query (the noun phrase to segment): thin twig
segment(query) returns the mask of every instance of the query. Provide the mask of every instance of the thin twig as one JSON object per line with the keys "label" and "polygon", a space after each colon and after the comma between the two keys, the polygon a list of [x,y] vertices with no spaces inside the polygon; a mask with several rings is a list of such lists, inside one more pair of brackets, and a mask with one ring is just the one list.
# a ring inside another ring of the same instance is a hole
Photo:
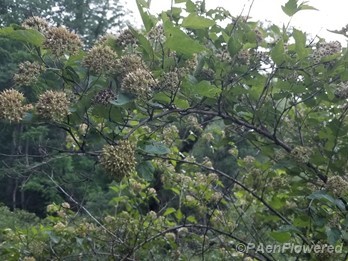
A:
{"label": "thin twig", "polygon": [[91,218],[102,228],[109,234],[119,241],[118,242],[123,244],[124,242],[113,233],[106,228],[103,224],[101,224],[99,220],[90,213],[90,211],[83,206],[78,202],[68,193],[53,179],[53,177],[47,174],[48,177],[62,193],[66,195],[73,203],[77,205],[86,212],[87,215]]}

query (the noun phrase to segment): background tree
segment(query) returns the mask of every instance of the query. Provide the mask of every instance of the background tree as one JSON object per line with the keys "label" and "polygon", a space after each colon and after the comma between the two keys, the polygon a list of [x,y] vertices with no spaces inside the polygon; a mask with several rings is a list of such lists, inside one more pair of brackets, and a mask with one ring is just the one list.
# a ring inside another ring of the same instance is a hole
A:
{"label": "background tree", "polygon": [[[108,29],[121,29],[125,24],[123,6],[117,1],[8,1],[0,2],[0,26],[12,26],[17,30],[24,20],[33,16],[41,16],[48,20],[51,24],[68,26],[82,37],[86,46],[97,40]],[[0,197],[1,201],[13,209],[17,207],[35,212],[42,216],[46,204],[58,197],[56,191],[46,191],[47,181],[40,179],[33,179],[28,184],[25,177],[4,170],[0,176],[3,192]],[[52,128],[37,126],[31,128],[25,125],[13,126],[1,124],[2,132],[1,152],[13,155],[22,154],[36,154],[36,159],[40,156],[39,160],[45,157],[47,141],[51,144],[64,142],[66,136],[55,133],[51,136]],[[8,38],[0,36],[1,69],[0,76],[0,90],[11,88],[18,84],[13,77],[18,71],[18,65],[24,61],[36,59],[27,51],[30,47],[25,43],[17,41],[12,38]],[[14,166],[28,163],[33,158],[26,157],[19,160],[15,158],[9,159],[0,155],[6,170],[10,166]],[[29,82],[21,83],[27,95],[34,96],[40,93],[42,85]],[[74,173],[83,171],[83,167],[75,170],[70,164],[57,166],[57,170],[61,169],[62,173],[71,174],[68,170]],[[47,75],[46,85],[49,81],[51,75]],[[66,182],[78,182],[67,179]],[[30,86],[34,88],[24,88]]]}
{"label": "background tree", "polygon": [[111,0],[96,1],[92,0],[64,1],[43,1],[39,0],[33,1],[22,0],[18,1],[11,1],[3,0],[0,4],[0,26],[8,26],[11,24],[17,24],[27,18],[34,16],[40,16],[57,25],[64,25],[82,36],[86,40],[85,44],[91,44],[91,40],[95,40],[101,35],[105,33],[107,29],[114,28],[121,28],[125,26],[125,21],[124,17],[125,13],[124,8],[119,1]]}
{"label": "background tree", "polygon": [[[95,1],[91,0],[71,1],[43,1],[39,0],[31,1],[24,0],[14,1],[2,0],[0,3],[0,27],[9,26],[12,24],[19,24],[29,17],[38,16],[46,19],[53,24],[58,25],[65,25],[83,37],[86,45],[91,45],[93,40],[96,40],[108,30],[112,28],[118,30],[124,27],[126,23],[125,16],[125,9],[120,2],[115,0]],[[8,87],[10,83],[10,77],[14,72],[13,67],[17,65],[21,55],[26,55],[21,52],[20,43],[11,41],[7,39],[1,38],[2,43],[0,49],[3,55],[1,62],[2,73],[0,75],[0,82],[1,88]]]}

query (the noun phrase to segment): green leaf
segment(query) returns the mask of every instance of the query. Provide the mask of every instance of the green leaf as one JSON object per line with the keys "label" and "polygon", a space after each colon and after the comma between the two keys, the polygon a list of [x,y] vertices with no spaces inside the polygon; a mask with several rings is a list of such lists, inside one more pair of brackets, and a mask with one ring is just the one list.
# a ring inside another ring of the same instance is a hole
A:
{"label": "green leaf", "polygon": [[175,193],[175,194],[180,195],[181,193],[179,189],[173,187],[169,189]]}
{"label": "green leaf", "polygon": [[273,49],[272,49],[271,53],[271,57],[274,62],[278,65],[281,65],[285,60],[285,55],[284,44],[283,40],[279,40]]}
{"label": "green leaf", "polygon": [[326,227],[326,231],[327,239],[328,243],[332,245],[335,245],[338,240],[340,240],[341,236],[341,233],[339,229],[337,228],[332,228]]}
{"label": "green leaf", "polygon": [[139,45],[151,59],[152,58],[154,57],[154,52],[152,47],[150,43],[147,38],[143,35],[138,33],[133,27],[129,26],[129,28],[134,36],[134,37],[138,39]]}
{"label": "green leaf", "polygon": [[210,98],[214,98],[215,97],[221,93],[221,89],[215,86],[210,84],[210,82],[206,81],[202,81],[192,87],[192,91],[194,94],[198,94],[198,95]]}
{"label": "green leaf", "polygon": [[187,1],[185,0],[175,0],[175,3],[185,3]]}
{"label": "green leaf", "polygon": [[303,216],[301,217],[296,217],[293,222],[293,224],[294,226],[302,228],[307,227],[309,226],[310,222],[309,218],[307,216]]}
{"label": "green leaf", "polygon": [[65,65],[66,67],[71,66],[71,67],[75,66],[75,67],[79,65],[85,54],[85,52],[81,50],[79,52],[73,55],[69,56],[69,58],[65,63]]}
{"label": "green leaf", "polygon": [[60,237],[56,236],[54,233],[50,232],[48,234],[50,239],[54,244],[58,244],[60,241]]}
{"label": "green leaf", "polygon": [[188,221],[194,224],[198,223],[197,222],[196,218],[193,216],[189,216],[185,219]]}
{"label": "green leaf", "polygon": [[342,235],[342,239],[345,241],[348,241],[348,232],[347,232],[343,230],[341,231]]}
{"label": "green leaf", "polygon": [[116,107],[114,106],[97,104],[93,106],[92,113],[95,116],[100,117],[105,119],[109,119],[116,122],[121,122],[123,117],[122,116],[122,111],[121,113],[122,108]]}
{"label": "green leaf", "polygon": [[143,22],[145,28],[148,33],[155,24],[154,19],[147,13],[149,12],[144,11],[144,8],[149,8],[149,3],[143,0],[136,0],[137,6]]}
{"label": "green leaf", "polygon": [[318,9],[312,6],[307,5],[303,3],[301,5],[300,3],[299,10],[311,10],[320,11]]}
{"label": "green leaf", "polygon": [[270,236],[274,238],[277,241],[281,243],[283,243],[288,242],[291,238],[291,233],[287,232],[279,231],[281,232],[277,231],[273,231],[275,232],[270,232]]}
{"label": "green leaf", "polygon": [[181,8],[180,8],[175,7],[171,8],[170,12],[170,16],[174,18],[176,19],[174,20],[179,20],[181,18],[181,14],[182,10]]}
{"label": "green leaf", "polygon": [[177,107],[178,108],[182,109],[186,109],[190,107],[190,105],[188,101],[189,100],[183,99],[181,99],[177,97],[176,98],[174,101],[174,103]]}
{"label": "green leaf", "polygon": [[76,238],[76,243],[80,246],[84,245],[83,244],[84,238],[76,237],[75,240]]}
{"label": "green leaf", "polygon": [[142,6],[146,8],[150,8],[150,4],[151,0],[148,1],[144,0],[137,0],[137,2],[139,2]]}
{"label": "green leaf", "polygon": [[306,51],[306,36],[303,32],[298,30],[294,28],[293,32],[293,36],[295,40],[295,48],[297,55],[298,53],[299,58],[303,58],[306,57],[307,52]]}
{"label": "green leaf", "polygon": [[115,100],[110,101],[111,104],[117,106],[122,106],[129,103],[134,100],[134,99],[124,94],[120,93],[117,97],[117,99]]}
{"label": "green leaf", "polygon": [[170,149],[166,147],[163,143],[154,141],[153,140],[151,144],[146,144],[144,148],[144,151],[149,154],[162,155],[170,153]]}
{"label": "green leaf", "polygon": [[183,27],[193,29],[202,29],[210,27],[216,24],[215,23],[213,20],[206,18],[202,17],[192,13],[183,20],[182,25]]}
{"label": "green leaf", "polygon": [[292,16],[298,12],[304,10],[319,10],[314,7],[306,4],[306,2],[301,3],[298,7],[298,0],[289,0],[283,7],[282,5],[282,9],[285,14],[291,17]]}
{"label": "green leaf", "polygon": [[340,199],[336,199],[335,202],[336,206],[342,211],[345,212],[346,210],[346,206],[344,202]]}
{"label": "green leaf", "polygon": [[161,103],[168,104],[171,102],[171,98],[169,96],[162,92],[158,93],[156,93],[153,98],[153,100]]}
{"label": "green leaf", "polygon": [[11,23],[9,26],[13,28],[15,30],[25,30],[26,28],[22,26],[17,24]]}
{"label": "green leaf", "polygon": [[206,50],[205,47],[196,41],[192,39],[182,31],[178,28],[176,28],[172,26],[167,22],[164,24],[164,28],[167,39],[165,43],[165,46],[170,49],[177,52],[189,57],[191,57],[193,54],[202,52]]}
{"label": "green leaf", "polygon": [[220,94],[221,93],[221,89],[215,86],[210,84],[210,82],[206,81],[202,81],[196,84],[191,84],[187,82],[186,83],[184,87],[188,93],[188,95],[197,95],[203,97],[213,98]]}
{"label": "green leaf", "polygon": [[187,0],[185,1],[186,3],[186,11],[190,13],[192,13],[196,12],[196,6],[191,0]]}
{"label": "green leaf", "polygon": [[243,45],[240,41],[240,39],[236,36],[231,36],[228,42],[228,50],[231,56],[233,57],[235,55],[242,49]]}
{"label": "green leaf", "polygon": [[74,69],[70,66],[66,66],[64,70],[63,75],[68,79],[76,83],[79,83],[80,82],[80,78],[79,76]]}
{"label": "green leaf", "polygon": [[319,199],[317,200],[323,199],[328,200],[330,202],[335,204],[335,200],[332,196],[328,195],[325,191],[321,190],[322,191],[317,191],[308,196],[309,199]]}
{"label": "green leaf", "polygon": [[291,225],[285,225],[280,228],[282,229],[277,232],[281,232],[279,231],[283,232],[289,232],[302,233],[300,232],[302,231],[297,228]]}
{"label": "green leaf", "polygon": [[45,39],[45,38],[41,33],[37,31],[32,29],[20,30],[15,30],[11,27],[0,28],[0,36],[1,36],[15,40],[31,44],[35,46],[40,47],[43,43]]}
{"label": "green leaf", "polygon": [[137,173],[143,178],[147,181],[152,181],[154,177],[155,168],[154,167],[150,161],[142,161],[137,167]]}
{"label": "green leaf", "polygon": [[163,214],[163,216],[167,216],[177,211],[175,210],[177,209],[172,208],[168,208]]}
{"label": "green leaf", "polygon": [[298,0],[289,0],[283,7],[282,5],[282,9],[285,14],[291,17],[292,16],[299,11],[298,5],[297,4]]}
{"label": "green leaf", "polygon": [[270,201],[271,206],[275,209],[279,209],[283,208],[285,204],[285,200],[276,196],[275,195],[272,199],[271,203]]}
{"label": "green leaf", "polygon": [[181,210],[179,209],[178,209],[175,214],[176,219],[179,221],[181,221],[183,217],[183,214]]}

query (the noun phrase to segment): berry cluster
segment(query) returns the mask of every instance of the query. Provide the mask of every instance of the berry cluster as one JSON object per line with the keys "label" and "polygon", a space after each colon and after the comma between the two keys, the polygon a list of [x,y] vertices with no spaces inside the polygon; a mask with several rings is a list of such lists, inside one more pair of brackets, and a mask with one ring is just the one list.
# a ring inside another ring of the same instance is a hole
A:
{"label": "berry cluster", "polygon": [[116,95],[115,94],[112,90],[108,89],[104,90],[103,90],[99,92],[98,92],[94,98],[94,103],[99,104],[107,105],[111,101],[116,99]]}

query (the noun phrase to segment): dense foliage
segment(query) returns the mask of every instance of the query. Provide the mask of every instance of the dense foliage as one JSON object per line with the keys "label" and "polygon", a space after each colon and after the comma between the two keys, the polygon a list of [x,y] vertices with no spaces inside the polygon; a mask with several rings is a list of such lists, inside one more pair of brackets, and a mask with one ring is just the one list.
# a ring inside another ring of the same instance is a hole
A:
{"label": "dense foliage", "polygon": [[[186,5],[175,7],[157,17],[149,14],[147,1],[139,0],[137,4],[144,23],[142,31],[130,27],[118,35],[105,35],[86,51],[79,36],[64,27],[54,27],[37,17],[24,21],[24,28],[5,27],[0,30],[0,35],[24,43],[30,54],[30,61],[20,64],[13,78],[16,84],[0,93],[0,116],[3,128],[14,128],[12,146],[2,150],[1,175],[11,176],[15,183],[13,209],[18,207],[16,197],[22,196],[20,207],[28,209],[36,203],[50,199],[50,205],[40,211],[41,221],[27,222],[27,213],[12,213],[2,207],[0,255],[5,260],[293,260],[342,260],[346,259],[348,179],[346,175],[348,142],[347,138],[348,54],[339,42],[327,42],[323,39],[309,39],[306,33],[294,28],[250,21],[248,17],[233,17],[224,9],[205,10],[204,2],[194,3],[190,0],[176,0]],[[271,253],[259,251],[237,252],[241,243],[310,245],[319,243],[343,247],[343,253]],[[314,8],[291,0],[282,9],[291,17],[299,11]],[[8,215],[24,216],[10,224],[5,220]],[[32,190],[31,199],[20,194]]]}
{"label": "dense foliage", "polygon": [[[21,24],[26,18],[39,16],[48,20],[51,24],[58,25],[64,25],[76,32],[84,39],[84,44],[89,46],[109,29],[117,30],[125,26],[126,22],[125,15],[125,7],[117,0],[102,0],[104,1],[86,0],[71,1],[63,0],[58,1],[48,0],[18,0],[14,1],[10,0],[2,0],[0,3],[0,27],[13,25],[16,29],[20,28],[17,24]],[[0,73],[0,90],[9,87],[14,68],[21,62],[30,59],[27,55],[25,47],[22,43],[4,38],[0,35],[0,65],[2,69]]]}
{"label": "dense foliage", "polygon": [[125,13],[124,8],[120,1],[114,0],[80,0],[74,1],[62,0],[58,1],[48,0],[16,0],[18,1],[3,0],[0,4],[0,26],[8,26],[11,24],[15,24],[30,17],[38,16],[43,17],[52,23],[60,25],[63,24],[76,32],[85,39],[85,44],[89,44],[99,37],[100,35],[105,33],[107,29],[123,26],[125,25],[124,18]]}
{"label": "dense foliage", "polygon": [[[16,1],[0,1],[0,26],[11,26],[15,30],[33,27],[41,31],[44,25],[36,21],[38,16],[48,20],[51,26],[63,24],[78,33],[83,40],[85,47],[89,46],[108,30],[120,30],[125,24],[125,10],[118,0],[98,1],[36,1],[20,0]],[[47,189],[47,181],[40,178],[31,179],[28,183],[26,178],[19,178],[14,172],[2,171],[0,175],[0,186],[2,190],[0,201],[14,209],[18,207],[35,212],[40,216],[44,216],[45,205],[60,198],[55,189]],[[35,73],[37,63],[30,67],[30,62],[37,60],[28,50],[25,42],[18,41],[16,37],[5,37],[3,31],[0,35],[0,91],[11,88],[16,84],[29,85],[27,77],[17,78],[21,74],[25,74],[26,70]],[[26,147],[29,154],[38,149],[43,153],[48,141],[51,145],[64,143],[64,135],[57,135],[47,126],[29,128],[1,124],[0,151],[15,154],[21,154],[22,149]],[[73,178],[77,173],[83,175],[87,168],[89,172],[94,162],[83,160],[86,168],[79,165],[75,168],[64,164],[56,165],[56,171],[67,173],[64,177],[65,183],[76,184],[80,182]],[[31,89],[27,88],[26,95],[37,96],[47,86],[33,83]],[[12,158],[10,165],[23,164],[22,157]],[[93,194],[91,190],[86,190],[86,187],[76,189],[89,195]],[[9,162],[7,156],[0,154],[0,161]],[[91,189],[100,190],[99,186]]]}

